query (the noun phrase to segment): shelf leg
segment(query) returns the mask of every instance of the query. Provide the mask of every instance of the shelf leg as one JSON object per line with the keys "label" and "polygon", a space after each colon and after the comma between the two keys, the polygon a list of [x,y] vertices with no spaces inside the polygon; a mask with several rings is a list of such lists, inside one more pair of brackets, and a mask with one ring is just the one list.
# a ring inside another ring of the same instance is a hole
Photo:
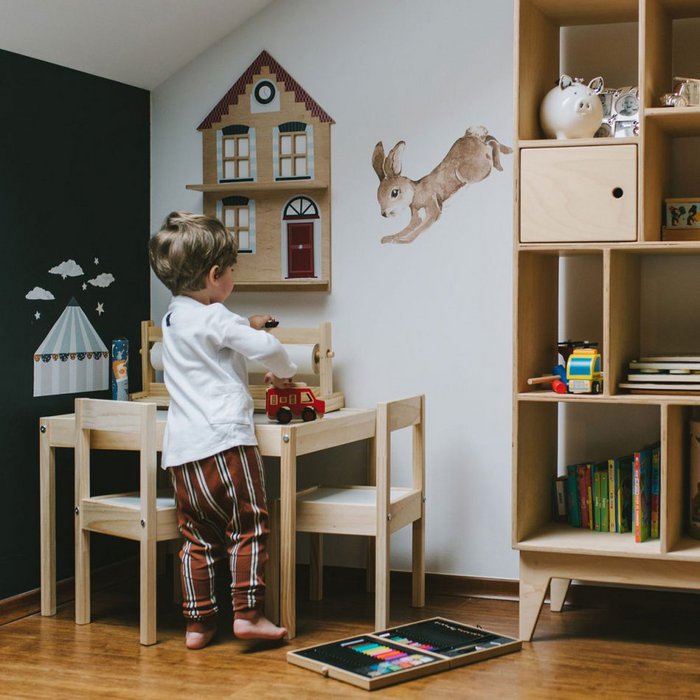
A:
{"label": "shelf leg", "polygon": [[561,612],[563,608],[568,591],[571,583],[571,579],[552,578],[550,582],[550,610],[553,612]]}
{"label": "shelf leg", "polygon": [[521,552],[520,558],[519,613],[519,635],[522,641],[531,641],[551,577],[548,570],[538,568],[534,562],[529,562],[525,553]]}

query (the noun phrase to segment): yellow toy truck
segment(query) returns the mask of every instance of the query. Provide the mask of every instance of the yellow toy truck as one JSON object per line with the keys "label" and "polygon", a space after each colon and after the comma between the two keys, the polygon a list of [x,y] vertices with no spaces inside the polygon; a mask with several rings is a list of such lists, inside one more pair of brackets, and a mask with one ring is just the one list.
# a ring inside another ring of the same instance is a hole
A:
{"label": "yellow toy truck", "polygon": [[568,393],[586,393],[597,394],[601,393],[602,389],[601,356],[595,346],[574,347],[567,361],[566,368],[566,375],[568,382]]}

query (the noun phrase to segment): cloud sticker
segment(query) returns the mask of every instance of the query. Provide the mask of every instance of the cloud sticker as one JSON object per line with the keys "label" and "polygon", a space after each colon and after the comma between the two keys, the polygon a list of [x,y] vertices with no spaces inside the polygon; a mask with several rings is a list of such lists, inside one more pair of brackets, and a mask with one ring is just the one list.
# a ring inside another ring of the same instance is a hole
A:
{"label": "cloud sticker", "polygon": [[49,291],[39,287],[35,287],[26,294],[25,298],[29,300],[54,300],[55,296]]}
{"label": "cloud sticker", "polygon": [[111,285],[115,280],[114,276],[110,273],[101,273],[94,278],[87,281],[92,285],[98,287],[107,287]]}
{"label": "cloud sticker", "polygon": [[49,270],[49,273],[61,275],[64,280],[67,277],[76,277],[84,274],[80,265],[70,258],[69,260],[61,262],[59,265],[55,266]]}

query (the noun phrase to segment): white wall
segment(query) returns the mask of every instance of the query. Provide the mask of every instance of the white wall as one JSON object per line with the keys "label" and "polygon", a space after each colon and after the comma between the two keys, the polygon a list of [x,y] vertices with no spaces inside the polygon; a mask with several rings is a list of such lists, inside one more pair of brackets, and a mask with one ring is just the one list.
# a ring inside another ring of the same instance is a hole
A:
{"label": "white wall", "polygon": [[[184,190],[187,183],[201,182],[201,137],[195,128],[262,49],[267,49],[337,121],[332,131],[332,293],[233,293],[229,306],[240,313],[271,312],[287,326],[315,324],[326,319],[333,321],[336,385],[345,392],[348,406],[371,406],[378,401],[424,391],[427,396],[427,567],[430,572],[474,576],[517,578],[517,558],[510,545],[511,495],[512,258],[512,156],[503,156],[504,170],[457,194],[447,203],[441,220],[409,246],[380,245],[380,238],[401,228],[408,218],[390,221],[381,218],[376,200],[377,179],[370,165],[373,146],[382,139],[387,150],[399,139],[406,139],[403,174],[416,179],[431,170],[468,126],[483,124],[504,143],[513,145],[513,9],[511,0],[351,0],[279,0],[153,91],[152,230],[171,209],[202,210],[201,195]],[[408,569],[408,536],[400,532],[393,540],[393,568]],[[155,278],[152,289],[152,318],[160,320],[170,296]],[[358,450],[339,450],[330,455],[334,463],[357,459]]]}

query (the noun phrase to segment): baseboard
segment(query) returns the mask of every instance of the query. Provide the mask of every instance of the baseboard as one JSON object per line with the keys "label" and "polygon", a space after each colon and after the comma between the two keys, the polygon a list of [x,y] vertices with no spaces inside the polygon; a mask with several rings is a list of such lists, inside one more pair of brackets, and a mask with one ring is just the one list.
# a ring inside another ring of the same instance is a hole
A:
{"label": "baseboard", "polygon": [[[37,588],[0,601],[0,626],[40,612],[41,606],[41,590]],[[135,558],[130,558],[93,570],[91,577],[91,585],[94,590],[101,590],[122,582],[128,577],[132,577],[139,564]],[[57,606],[73,601],[75,596],[75,587],[74,578],[70,577],[56,582],[56,592]]]}
{"label": "baseboard", "polygon": [[[505,600],[517,602],[519,598],[519,580],[427,573],[426,578],[426,596],[441,596],[468,597]],[[0,601],[0,625],[40,612],[40,589],[36,589]],[[125,579],[137,576],[138,562],[134,557],[95,570],[92,574],[92,586],[95,591],[122,583]],[[567,595],[567,605],[584,605],[619,595],[615,590],[621,587],[610,584],[604,585],[574,582]],[[333,581],[365,587],[366,574],[365,569],[346,567],[326,566],[323,574],[331,586]],[[57,582],[57,605],[68,603],[74,599],[74,581],[72,577]],[[391,588],[398,591],[409,591],[411,587],[411,572],[391,571]],[[297,566],[297,576],[302,587],[308,580],[308,565],[302,564]],[[624,589],[630,596],[630,589],[627,585]]]}
{"label": "baseboard", "polygon": [[[519,582],[515,580],[427,573],[426,578],[426,595],[445,595],[461,597],[472,597],[511,600],[517,601],[519,593]],[[364,587],[366,578],[365,568],[326,566],[324,570],[324,575],[329,581],[352,581],[354,585],[359,585]],[[391,571],[391,590],[407,591],[411,589],[411,572]],[[305,576],[309,565],[300,565],[298,575]]]}

